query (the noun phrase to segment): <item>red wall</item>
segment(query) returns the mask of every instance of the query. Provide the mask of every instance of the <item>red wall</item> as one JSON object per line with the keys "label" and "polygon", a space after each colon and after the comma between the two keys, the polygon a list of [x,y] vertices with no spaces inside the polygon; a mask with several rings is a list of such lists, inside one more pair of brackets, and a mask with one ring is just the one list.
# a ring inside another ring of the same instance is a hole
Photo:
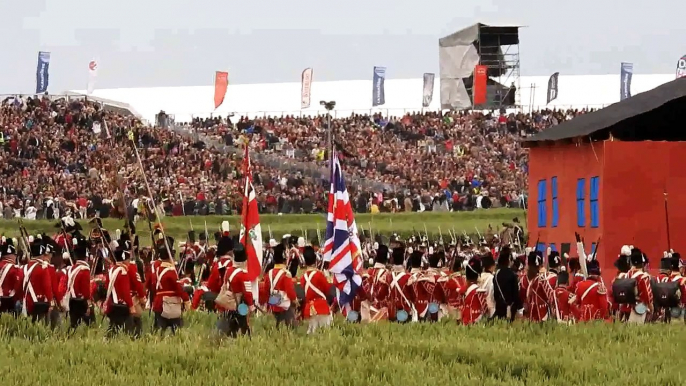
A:
{"label": "red wall", "polygon": [[686,142],[630,142],[612,141],[605,144],[606,173],[601,181],[603,213],[606,219],[601,248],[615,258],[623,244],[632,244],[642,249],[649,256],[651,270],[657,270],[663,251],[667,250],[667,235],[664,202],[664,188],[668,193],[669,223],[672,249],[682,253],[686,253],[686,239],[681,233],[686,227]]}
{"label": "red wall", "polygon": [[[579,145],[569,144],[557,144],[531,148],[529,156],[529,207],[528,214],[529,246],[533,246],[537,238],[547,245],[555,243],[559,251],[562,243],[571,243],[570,256],[577,256],[574,233],[578,232],[586,239],[586,252],[591,253],[591,243],[596,242],[601,233],[606,219],[603,211],[604,189],[603,157],[605,153],[603,142],[597,142],[592,145],[587,143]],[[590,177],[600,176],[599,206],[600,204],[599,228],[590,228]],[[547,180],[547,195],[546,199],[547,211],[547,226],[543,228],[538,228],[538,182],[543,179]],[[586,226],[582,228],[577,227],[577,207],[576,194],[577,182],[578,178],[585,178],[585,210]],[[557,176],[558,187],[559,222],[556,228],[551,227],[552,217],[551,177]],[[606,269],[612,266],[613,260],[604,259],[603,253],[605,247],[602,239],[599,251],[599,259],[601,266]]]}

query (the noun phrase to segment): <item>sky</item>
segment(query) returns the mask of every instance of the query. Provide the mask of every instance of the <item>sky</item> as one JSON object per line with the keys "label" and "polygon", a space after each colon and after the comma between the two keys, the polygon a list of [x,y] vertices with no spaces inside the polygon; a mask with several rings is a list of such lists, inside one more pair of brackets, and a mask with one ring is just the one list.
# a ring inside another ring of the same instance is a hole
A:
{"label": "sky", "polygon": [[211,85],[217,70],[229,71],[230,84],[299,82],[303,68],[314,67],[314,81],[371,79],[374,66],[387,66],[387,78],[420,78],[424,72],[438,73],[438,39],[476,22],[526,25],[520,32],[521,75],[547,75],[558,70],[562,74],[613,74],[619,72],[620,61],[633,62],[635,74],[674,74],[678,58],[686,53],[686,22],[686,2],[671,0],[624,0],[620,2],[604,0],[459,0],[349,0],[338,2],[303,0],[274,1],[158,0],[40,0],[20,1],[0,0],[0,94],[33,93],[35,89],[38,51],[51,51],[49,93],[87,88],[89,60],[96,59],[100,62],[96,88],[183,86]]}

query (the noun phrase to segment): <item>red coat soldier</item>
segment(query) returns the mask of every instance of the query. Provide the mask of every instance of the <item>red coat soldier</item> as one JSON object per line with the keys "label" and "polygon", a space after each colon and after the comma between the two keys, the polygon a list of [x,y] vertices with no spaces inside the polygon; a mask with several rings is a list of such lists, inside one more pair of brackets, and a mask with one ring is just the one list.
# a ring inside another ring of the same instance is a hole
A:
{"label": "red coat soldier", "polygon": [[430,315],[429,310],[429,304],[433,301],[436,282],[433,275],[427,275],[421,270],[422,260],[422,252],[418,251],[414,251],[410,257],[411,273],[410,285],[413,293],[414,307],[416,314],[413,318],[413,320],[428,320]]}
{"label": "red coat soldier", "polygon": [[634,323],[643,324],[647,320],[651,320],[651,316],[654,312],[653,303],[653,296],[650,275],[644,271],[644,266],[648,262],[641,250],[634,248],[631,252],[630,259],[632,266],[628,273],[628,277],[636,280],[637,294],[637,304],[631,310],[628,321]]}
{"label": "red coat soldier", "polygon": [[228,232],[224,232],[217,244],[217,251],[215,260],[212,265],[207,283],[207,287],[211,293],[219,293],[223,283],[225,274],[231,266],[231,254],[234,248],[233,242]]}
{"label": "red coat soldier", "polygon": [[544,268],[542,266],[542,259],[540,252],[532,251],[528,257],[528,271],[527,276],[529,283],[526,293],[526,302],[529,320],[535,322],[545,321],[550,317],[549,310],[552,312],[552,316],[557,316],[556,301],[554,291],[549,282]]}
{"label": "red coat soldier", "polygon": [[578,284],[575,295],[575,303],[579,308],[580,315],[579,318],[580,321],[588,321],[609,319],[609,303],[606,289],[602,281],[600,267],[598,261],[595,259],[587,263],[587,267],[589,275],[587,279]]}
{"label": "red coat soldier", "polygon": [[155,296],[152,306],[152,310],[155,314],[155,327],[164,331],[168,328],[171,328],[173,334],[182,324],[182,313],[183,309],[190,309],[189,297],[178,281],[178,275],[173,260],[173,256],[168,252],[166,248],[158,248],[158,255],[162,261],[157,273],[152,276],[155,283]]}
{"label": "red coat soldier", "polygon": [[0,314],[7,313],[15,314],[15,295],[21,269],[16,264],[16,251],[11,239],[6,239],[3,237],[3,243],[0,247],[0,251],[2,256],[2,260],[0,260]]}
{"label": "red coat soldier", "polygon": [[24,312],[32,318],[32,322],[39,320],[49,322],[49,313],[53,306],[55,306],[52,279],[48,263],[44,260],[45,248],[43,244],[39,242],[31,245],[31,253],[32,257],[20,272],[15,293],[17,297],[23,304]]}
{"label": "red coat soldier", "polygon": [[108,336],[111,336],[119,332],[126,327],[130,316],[136,313],[133,300],[131,286],[131,282],[129,278],[128,267],[124,253],[121,248],[116,248],[113,254],[115,265],[110,267],[105,284],[107,288],[107,293],[104,308],[104,314],[109,318]]}
{"label": "red coat soldier", "polygon": [[291,276],[285,265],[286,261],[284,254],[284,246],[281,244],[274,247],[274,252],[273,257],[274,267],[265,275],[264,284],[261,288],[260,299],[268,299],[268,307],[275,316],[277,328],[282,323],[289,327],[295,326],[295,307],[298,302],[294,284]]}
{"label": "red coat soldier", "polygon": [[455,259],[453,263],[452,272],[445,280],[446,284],[445,285],[447,299],[447,303],[450,311],[452,313],[460,320],[460,313],[463,306],[463,301],[464,299],[462,295],[467,284],[466,280],[463,274],[463,260],[459,259]]}
{"label": "red coat soldier", "polygon": [[669,280],[675,282],[679,283],[680,297],[680,301],[682,309],[686,307],[686,278],[683,277],[680,272],[680,263],[681,257],[678,252],[673,252],[671,259],[671,271]]}
{"label": "red coat soldier", "polygon": [[317,260],[313,247],[304,247],[303,256],[307,270],[300,280],[301,285],[305,293],[305,300],[303,306],[303,319],[308,321],[308,335],[323,327],[328,327],[332,321],[332,317],[326,294],[330,292],[330,284],[324,274],[316,268]]}
{"label": "red coat soldier", "polygon": [[73,252],[75,260],[75,264],[68,267],[66,272],[67,280],[65,295],[66,302],[65,307],[68,312],[70,320],[70,329],[75,329],[82,323],[89,325],[95,320],[91,294],[90,275],[90,268],[87,262],[87,251],[85,246],[78,245],[74,248]]}
{"label": "red coat soldier", "polygon": [[379,245],[375,259],[375,263],[373,267],[369,269],[370,290],[371,306],[380,311],[383,308],[388,306],[390,292],[390,288],[392,281],[392,275],[386,267],[388,260],[388,247],[384,245]]}
{"label": "red coat soldier", "polygon": [[563,322],[572,322],[580,319],[580,314],[579,308],[576,302],[575,294],[569,290],[569,274],[563,271],[557,274],[556,281],[557,286],[555,289],[555,294],[557,302],[559,315],[558,321]]}
{"label": "red coat soldier", "polygon": [[466,269],[466,284],[461,291],[461,295],[463,299],[461,313],[461,323],[464,325],[469,325],[477,323],[482,320],[487,311],[487,308],[484,290],[479,288],[478,279],[483,270],[481,262],[478,258],[471,258],[468,263]]}
{"label": "red coat soldier", "polygon": [[[411,275],[406,272],[404,266],[404,260],[405,250],[401,247],[395,247],[392,252],[393,265],[391,271],[390,299],[389,306],[389,319],[401,322],[409,322],[414,309],[413,300],[414,302],[411,286],[408,285]],[[398,319],[398,311],[404,311],[403,317]]]}
{"label": "red coat soldier", "polygon": [[227,310],[217,305],[218,311],[223,311],[218,324],[218,329],[223,333],[232,337],[237,337],[239,330],[242,335],[250,335],[249,318],[249,311],[244,310],[246,306],[249,309],[254,306],[254,302],[252,292],[252,285],[247,275],[246,266],[247,256],[243,245],[239,243],[235,246],[233,251],[234,257],[234,264],[228,267],[224,276],[223,289],[229,298],[234,299],[236,308]]}

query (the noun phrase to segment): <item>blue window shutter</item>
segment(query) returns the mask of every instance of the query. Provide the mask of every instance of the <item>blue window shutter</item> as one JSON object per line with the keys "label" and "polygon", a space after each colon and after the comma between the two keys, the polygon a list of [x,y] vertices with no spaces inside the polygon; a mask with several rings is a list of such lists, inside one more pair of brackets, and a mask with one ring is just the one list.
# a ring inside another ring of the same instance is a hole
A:
{"label": "blue window shutter", "polygon": [[557,248],[555,244],[553,243],[552,242],[549,246],[551,249],[551,251],[557,251]]}
{"label": "blue window shutter", "polygon": [[590,203],[591,225],[592,228],[599,228],[599,201],[598,203],[599,195],[599,177],[591,177],[590,186]]}
{"label": "blue window shutter", "polygon": [[547,226],[547,215],[546,194],[547,194],[546,190],[546,180],[540,180],[538,183],[538,227],[542,228]]}
{"label": "blue window shutter", "polygon": [[578,227],[584,227],[586,222],[585,219],[585,178],[580,178],[577,182],[577,223]]}
{"label": "blue window shutter", "polygon": [[551,227],[557,227],[559,223],[559,213],[558,196],[558,192],[557,177],[552,177],[551,179],[552,207],[552,216]]}
{"label": "blue window shutter", "polygon": [[596,250],[596,244],[595,242],[591,244],[591,254],[595,254]]}
{"label": "blue window shutter", "polygon": [[557,198],[558,194],[557,179],[557,177],[552,177],[551,180],[551,188],[552,198]]}

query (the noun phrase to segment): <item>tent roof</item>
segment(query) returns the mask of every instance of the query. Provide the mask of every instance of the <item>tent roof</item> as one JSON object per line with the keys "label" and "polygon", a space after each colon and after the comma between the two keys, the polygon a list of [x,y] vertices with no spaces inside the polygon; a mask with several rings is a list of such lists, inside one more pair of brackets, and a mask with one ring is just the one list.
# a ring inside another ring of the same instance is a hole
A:
{"label": "tent roof", "polygon": [[636,95],[594,112],[582,115],[552,127],[524,140],[524,144],[545,141],[556,141],[571,138],[587,136],[603,130],[615,128],[629,119],[650,113],[655,110],[670,102],[686,98],[686,78],[680,78],[664,84],[656,88]]}
{"label": "tent roof", "polygon": [[490,35],[502,35],[501,42],[502,45],[518,44],[518,29],[526,26],[511,23],[493,24],[475,23],[449,35],[439,39],[439,46],[444,47],[449,47],[457,45],[462,45],[471,44],[479,38],[479,33]]}

